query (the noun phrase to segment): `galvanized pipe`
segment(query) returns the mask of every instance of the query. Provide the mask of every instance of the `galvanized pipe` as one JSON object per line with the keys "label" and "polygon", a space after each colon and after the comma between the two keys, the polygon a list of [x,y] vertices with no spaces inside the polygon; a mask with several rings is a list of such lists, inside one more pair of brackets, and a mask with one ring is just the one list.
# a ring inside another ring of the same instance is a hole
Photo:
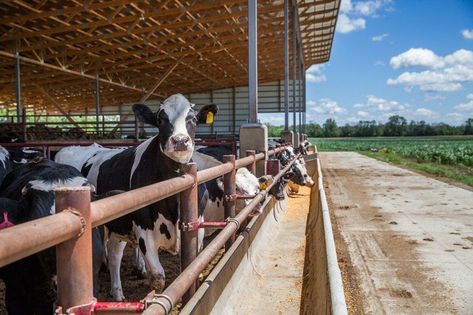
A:
{"label": "galvanized pipe", "polygon": [[284,0],[284,95],[285,117],[285,131],[289,131],[289,98],[288,94],[289,88],[289,29],[288,31],[289,17],[288,12],[289,0]]}
{"label": "galvanized pipe", "polygon": [[[272,183],[267,188],[256,195],[254,199],[231,220],[229,220],[225,228],[220,231],[220,232],[184,271],[176,278],[174,282],[169,285],[162,294],[168,297],[175,302],[179,300],[198,277],[201,272],[205,269],[210,262],[224,245],[227,240],[237,231],[241,223],[251,214],[254,209],[265,197],[270,190],[283,175],[285,174],[300,155],[297,155],[279,174],[275,176]],[[166,313],[163,307],[159,305],[152,305],[142,313],[146,315],[157,314],[164,315]],[[157,300],[162,302],[165,306],[169,304],[167,299],[161,297],[157,297]]]}
{"label": "galvanized pipe", "polygon": [[21,110],[22,112],[21,103],[21,85],[20,64],[20,56],[18,52],[15,55],[15,79],[16,77],[15,83],[16,101],[16,105],[17,123],[21,123]]}
{"label": "galvanized pipe", "polygon": [[91,196],[89,187],[77,187],[75,188],[62,188],[55,191],[56,212],[72,212],[80,217],[82,225],[81,233],[77,236],[61,243],[57,245],[56,250],[57,280],[57,303],[64,311],[71,307],[90,303],[93,299],[93,281],[92,258],[92,233],[90,211],[90,200]]}
{"label": "galvanized pipe", "polygon": [[[191,163],[181,166],[181,173],[194,178],[194,185],[180,193],[180,218],[181,226],[185,226],[199,221],[198,204],[197,166],[196,163]],[[181,271],[191,264],[197,256],[198,250],[198,242],[197,235],[198,231],[193,229],[187,230],[181,228]],[[197,279],[194,280],[183,297],[183,303],[186,303],[194,294],[198,286]]]}
{"label": "galvanized pipe", "polygon": [[100,82],[99,75],[100,74],[96,73],[96,94],[95,105],[96,127],[96,134],[98,137],[99,133],[99,123],[100,105]]}
{"label": "galvanized pipe", "polygon": [[[224,186],[224,196],[231,196],[236,194],[236,182],[235,159],[235,155],[226,155],[222,158],[224,163],[229,163],[233,165],[233,169],[227,173],[223,176]],[[228,199],[224,198],[224,218],[233,218],[235,215],[235,204],[236,204],[235,200]],[[228,250],[235,241],[235,232],[228,240],[225,245],[225,249]]]}
{"label": "galvanized pipe", "polygon": [[294,136],[296,136],[296,123],[297,125],[296,116],[296,87],[297,65],[297,38],[296,34],[297,26],[297,17],[296,12],[297,8],[294,4],[293,7],[293,28],[292,33],[293,54],[292,52],[293,63],[292,68],[293,66],[292,87],[293,110],[293,128]]}
{"label": "galvanized pipe", "polygon": [[249,117],[249,123],[257,123],[258,105],[258,56],[257,41],[258,37],[257,20],[257,0],[248,0],[248,95]]}

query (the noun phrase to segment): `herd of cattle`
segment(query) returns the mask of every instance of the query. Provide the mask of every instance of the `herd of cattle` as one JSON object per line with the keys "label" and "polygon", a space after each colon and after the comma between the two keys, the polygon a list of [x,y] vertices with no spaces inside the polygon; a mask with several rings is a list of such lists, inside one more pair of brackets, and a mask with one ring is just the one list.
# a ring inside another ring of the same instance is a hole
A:
{"label": "herd of cattle", "polygon": [[[55,213],[54,188],[65,187],[90,186],[94,200],[138,188],[178,176],[181,165],[193,160],[200,171],[223,163],[223,156],[232,153],[227,147],[195,147],[194,140],[196,124],[205,123],[208,113],[217,114],[217,105],[205,105],[197,112],[188,100],[178,93],[165,100],[155,114],[146,105],[135,104],[132,109],[138,119],[159,129],[159,133],[136,147],[109,149],[96,144],[86,147],[72,146],[61,149],[52,161],[35,155],[35,150],[21,149],[10,152],[0,146],[0,226],[0,230]],[[98,291],[98,273],[102,263],[107,265],[111,279],[111,295],[114,300],[121,301],[125,299],[121,285],[120,266],[125,246],[131,242],[136,248],[136,265],[149,280],[152,288],[159,292],[165,287],[165,272],[159,260],[159,250],[165,250],[173,254],[179,252],[179,195],[174,195],[112,221],[93,231],[94,292]],[[55,249],[51,248],[1,268],[0,275],[6,286],[5,301],[9,314],[45,314],[54,312],[56,295],[55,286]],[[224,221],[224,194],[222,177],[199,185],[199,220],[204,221]],[[284,198],[284,183],[290,180],[298,185],[314,185],[307,173],[303,159],[299,158],[282,180],[269,192],[279,200]],[[266,176],[258,178],[245,168],[241,168],[236,173],[237,194],[254,195],[272,179]],[[276,155],[282,166],[287,165],[303,147],[295,149],[289,147]],[[203,239],[211,234],[212,230],[199,229],[199,249],[202,249]],[[243,208],[250,200],[237,200],[237,211]],[[278,142],[270,142],[270,147],[279,146]]]}

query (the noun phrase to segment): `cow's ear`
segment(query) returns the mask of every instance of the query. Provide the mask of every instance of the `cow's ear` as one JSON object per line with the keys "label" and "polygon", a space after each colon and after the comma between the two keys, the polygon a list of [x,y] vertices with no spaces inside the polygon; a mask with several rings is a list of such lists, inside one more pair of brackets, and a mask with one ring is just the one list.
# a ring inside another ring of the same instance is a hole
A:
{"label": "cow's ear", "polygon": [[202,107],[199,111],[196,116],[198,125],[199,124],[209,124],[213,123],[214,119],[215,116],[219,109],[218,106],[214,104],[209,104],[211,105],[206,105]]}
{"label": "cow's ear", "polygon": [[133,111],[138,120],[140,121],[157,127],[158,126],[157,121],[157,115],[153,113],[149,107],[143,104],[134,104],[132,108]]}

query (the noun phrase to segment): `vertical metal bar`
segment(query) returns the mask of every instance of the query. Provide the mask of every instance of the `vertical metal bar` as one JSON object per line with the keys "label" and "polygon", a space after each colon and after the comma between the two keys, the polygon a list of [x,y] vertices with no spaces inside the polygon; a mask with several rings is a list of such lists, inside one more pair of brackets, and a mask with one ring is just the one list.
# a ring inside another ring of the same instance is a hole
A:
{"label": "vertical metal bar", "polygon": [[234,85],[232,88],[232,115],[233,123],[232,134],[235,135],[236,133],[236,89]]}
{"label": "vertical metal bar", "polygon": [[306,77],[305,66],[303,65],[303,86],[303,131],[305,134],[306,130],[306,105]]}
{"label": "vertical metal bar", "polygon": [[[210,90],[210,102],[212,105],[214,101],[212,100],[214,99],[213,94],[213,90]],[[213,120],[210,127],[211,129],[211,133],[213,136],[214,132],[214,122]]]}
{"label": "vertical metal bar", "polygon": [[[181,226],[184,227],[189,226],[189,223],[193,223],[199,221],[198,206],[198,185],[193,185],[192,187],[180,193],[180,214]],[[183,270],[196,258],[198,249],[197,234],[197,230],[187,230],[183,229],[181,232],[181,271]],[[181,166],[181,174],[187,174],[196,177],[197,175],[197,165],[194,163],[191,163]],[[183,303],[185,304],[194,294],[197,288],[197,280],[189,289],[183,297]]]}
{"label": "vertical metal bar", "polygon": [[247,150],[246,152],[246,156],[253,156],[253,162],[249,165],[247,167],[250,172],[254,175],[256,175],[256,163],[255,159],[256,151],[254,150]]}
{"label": "vertical metal bar", "polygon": [[[225,163],[229,162],[233,164],[233,168],[231,172],[224,174],[223,178],[224,182],[224,196],[232,196],[236,194],[236,186],[235,179],[236,181],[235,174],[236,174],[235,169],[235,155],[224,155],[223,160],[224,164]],[[225,219],[229,217],[235,217],[235,200],[230,200],[224,199],[224,215]],[[228,240],[225,245],[225,249],[228,250],[235,241],[235,233]]]}
{"label": "vertical metal bar", "polygon": [[278,110],[280,113],[282,108],[281,105],[281,80],[278,80]]}
{"label": "vertical metal bar", "polygon": [[27,133],[26,110],[24,107],[22,110],[21,119],[23,134],[24,141],[27,142]]}
{"label": "vertical metal bar", "polygon": [[298,88],[298,105],[299,123],[299,129],[298,127],[299,133],[302,133],[302,63],[300,63],[299,71]]}
{"label": "vertical metal bar", "polygon": [[293,49],[292,58],[293,59],[292,66],[293,70],[292,81],[292,87],[293,119],[293,131],[295,136],[296,134],[296,87],[297,65],[297,38],[296,34],[297,28],[296,22],[297,23],[296,9],[297,9],[294,5],[292,9],[293,13],[292,17],[293,21],[292,38]]}
{"label": "vertical metal bar", "polygon": [[73,211],[79,215],[84,225],[82,234],[74,238],[57,245],[56,249],[57,265],[57,301],[64,311],[73,306],[88,304],[92,302],[93,298],[92,252],[92,233],[90,215],[90,187],[77,187],[75,188],[63,188],[55,191],[56,201],[56,213],[63,211]]}
{"label": "vertical metal bar", "polygon": [[99,75],[100,74],[96,73],[96,105],[96,132],[97,138],[99,135],[99,122],[100,104],[100,84]]}
{"label": "vertical metal bar", "polygon": [[22,111],[21,104],[21,86],[20,65],[20,56],[18,52],[17,52],[15,56],[16,56],[15,61],[15,66],[16,86],[15,84],[16,90],[16,105],[17,123],[21,123],[21,115]]}
{"label": "vertical metal bar", "polygon": [[285,131],[289,131],[289,99],[288,95],[289,87],[289,32],[288,28],[289,20],[288,12],[289,0],[284,0],[284,95],[285,117]]}
{"label": "vertical metal bar", "polygon": [[257,38],[257,0],[248,0],[248,91],[249,113],[249,123],[257,123],[258,103],[258,73],[257,69],[258,63]]}
{"label": "vertical metal bar", "polygon": [[135,140],[138,141],[139,141],[139,122],[137,117],[135,117],[134,124]]}

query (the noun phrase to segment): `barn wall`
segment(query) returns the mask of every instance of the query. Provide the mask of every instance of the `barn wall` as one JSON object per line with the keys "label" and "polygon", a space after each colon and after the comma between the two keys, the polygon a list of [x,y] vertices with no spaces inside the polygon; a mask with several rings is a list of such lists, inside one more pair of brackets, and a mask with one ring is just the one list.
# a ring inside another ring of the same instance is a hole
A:
{"label": "barn wall", "polygon": [[[216,116],[213,126],[209,125],[202,125],[198,127],[197,134],[229,135],[238,134],[240,126],[248,121],[248,87],[243,87],[238,87],[214,90],[201,93],[193,93],[184,95],[193,103],[196,104],[197,109],[203,105],[213,103],[219,105],[219,112]],[[259,113],[284,112],[284,81],[277,81],[273,82],[260,84],[258,92]],[[119,106],[104,106],[102,109],[102,114],[109,115],[120,114],[124,115],[130,111],[132,104],[123,104]],[[159,101],[154,100],[146,102],[153,110],[157,110],[159,106]],[[292,80],[289,83],[289,109],[292,110]],[[296,102],[299,103],[299,82],[296,82]],[[146,131],[154,134],[157,130],[146,125]],[[125,133],[133,134],[132,129],[127,129]]]}

